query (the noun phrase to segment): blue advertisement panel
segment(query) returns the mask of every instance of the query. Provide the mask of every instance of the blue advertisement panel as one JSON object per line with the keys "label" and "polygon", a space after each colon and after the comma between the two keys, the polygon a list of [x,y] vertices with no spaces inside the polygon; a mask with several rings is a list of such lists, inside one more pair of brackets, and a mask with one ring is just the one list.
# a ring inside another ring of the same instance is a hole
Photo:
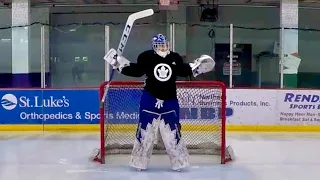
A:
{"label": "blue advertisement panel", "polygon": [[[1,103],[0,112],[1,116],[0,120],[0,124],[98,124],[100,119],[99,110],[99,91],[94,89],[82,90],[0,90]],[[141,94],[141,90],[130,89],[116,90],[108,90],[105,112],[109,123],[118,124],[136,124],[139,118],[139,101]],[[180,111],[180,118],[183,120],[206,119],[215,119],[219,118],[220,108],[196,107],[194,105],[189,107],[182,107]],[[233,109],[227,108],[227,116],[231,116],[233,113]]]}
{"label": "blue advertisement panel", "polygon": [[142,91],[137,89],[109,89],[105,105],[105,112],[108,117],[108,123],[115,124],[137,124],[137,123],[139,119],[139,100],[142,94]]}
{"label": "blue advertisement panel", "polygon": [[1,116],[0,123],[5,124],[91,124],[98,123],[99,100],[98,91],[96,90],[1,90],[0,93],[2,109],[0,107],[0,112]]}

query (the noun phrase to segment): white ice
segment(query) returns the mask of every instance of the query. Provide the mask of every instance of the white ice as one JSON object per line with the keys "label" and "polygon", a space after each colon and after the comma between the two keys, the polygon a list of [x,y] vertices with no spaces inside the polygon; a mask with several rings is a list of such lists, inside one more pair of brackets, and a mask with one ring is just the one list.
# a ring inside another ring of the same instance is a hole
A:
{"label": "white ice", "polygon": [[128,167],[127,157],[122,156],[116,161],[109,161],[109,163],[104,165],[90,162],[88,159],[94,148],[99,147],[99,133],[15,133],[0,133],[0,180],[96,180],[100,179],[109,180],[307,180],[320,179],[320,134],[304,133],[227,133],[227,144],[232,146],[238,159],[234,162],[223,165],[206,163],[202,165],[193,165],[187,170],[180,172],[171,172],[169,164],[163,163],[157,164],[157,157],[154,157],[151,165],[148,171],[144,172],[138,172]]}

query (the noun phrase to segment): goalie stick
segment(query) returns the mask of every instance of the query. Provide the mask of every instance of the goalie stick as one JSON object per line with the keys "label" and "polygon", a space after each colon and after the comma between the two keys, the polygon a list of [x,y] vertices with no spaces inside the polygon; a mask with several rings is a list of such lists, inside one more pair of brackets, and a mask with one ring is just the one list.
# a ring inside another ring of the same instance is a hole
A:
{"label": "goalie stick", "polygon": [[[124,29],[118,46],[117,51],[117,55],[122,55],[131,31],[133,25],[136,20],[150,16],[154,14],[154,13],[153,9],[148,9],[141,11],[131,14],[128,18]],[[114,71],[114,69],[112,69],[110,77],[109,82],[107,85],[106,89],[108,89],[110,85],[110,83],[113,77]],[[107,93],[107,90],[106,90],[103,95],[102,99],[101,100],[100,106],[101,108],[104,102],[105,102],[105,98]]]}
{"label": "goalie stick", "polygon": [[[141,11],[131,14],[128,18],[123,31],[117,50],[117,55],[120,55],[120,57],[123,53],[128,39],[133,25],[136,20],[150,16],[154,14],[154,13],[153,9],[147,9],[142,11]],[[107,85],[100,103],[100,108],[103,106],[107,93],[108,90],[114,74],[114,69],[112,68],[109,81]],[[102,156],[105,153],[101,153],[99,149],[95,149],[92,156],[89,158],[93,161],[103,161]],[[100,154],[100,158],[99,160],[99,156]]]}

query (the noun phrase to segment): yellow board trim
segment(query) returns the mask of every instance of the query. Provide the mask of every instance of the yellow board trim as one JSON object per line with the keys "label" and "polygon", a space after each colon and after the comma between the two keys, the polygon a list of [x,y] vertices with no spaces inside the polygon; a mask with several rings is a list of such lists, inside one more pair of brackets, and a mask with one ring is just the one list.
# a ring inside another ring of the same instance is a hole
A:
{"label": "yellow board trim", "polygon": [[[64,125],[0,125],[0,132],[13,131],[40,131],[63,132],[99,132],[99,125],[95,124],[93,125],[83,124],[79,125],[69,124]],[[308,126],[302,125],[227,125],[226,130],[229,131],[255,132],[320,132],[320,125],[313,125]],[[186,125],[182,127],[182,131],[211,131],[218,128],[214,125]],[[113,125],[113,131],[119,131],[117,132],[128,131],[136,131],[136,125]]]}

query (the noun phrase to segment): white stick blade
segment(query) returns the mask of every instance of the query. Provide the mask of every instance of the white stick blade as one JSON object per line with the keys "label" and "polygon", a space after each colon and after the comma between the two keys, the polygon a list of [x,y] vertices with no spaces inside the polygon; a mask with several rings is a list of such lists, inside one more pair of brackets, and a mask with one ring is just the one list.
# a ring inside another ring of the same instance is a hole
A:
{"label": "white stick blade", "polygon": [[127,21],[122,35],[120,41],[119,45],[117,49],[117,51],[118,55],[122,55],[128,39],[133,25],[136,20],[139,19],[147,17],[153,15],[154,13],[153,9],[145,9],[147,10],[140,11],[130,15]]}
{"label": "white stick blade", "polygon": [[153,9],[145,9],[147,10],[140,11],[129,16],[130,20],[132,17],[133,22],[134,21],[138,19],[150,16],[154,14],[154,13]]}

